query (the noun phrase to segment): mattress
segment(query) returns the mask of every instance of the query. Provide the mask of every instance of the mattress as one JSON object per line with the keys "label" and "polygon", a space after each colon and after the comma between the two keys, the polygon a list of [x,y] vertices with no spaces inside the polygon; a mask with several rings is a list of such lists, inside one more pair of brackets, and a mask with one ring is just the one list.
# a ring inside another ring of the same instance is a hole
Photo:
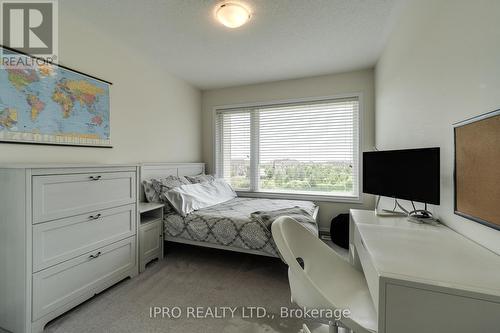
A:
{"label": "mattress", "polygon": [[[245,198],[238,197],[223,203],[195,211],[185,217],[173,212],[166,212],[164,218],[164,231],[167,236],[194,241],[205,242],[213,244],[263,252],[273,256],[279,256],[270,231],[258,221],[251,218],[250,214],[257,211],[269,211],[294,207],[299,207],[305,210],[312,216],[316,207],[314,203],[309,201]],[[317,235],[318,231],[318,224],[304,223],[307,228]]]}

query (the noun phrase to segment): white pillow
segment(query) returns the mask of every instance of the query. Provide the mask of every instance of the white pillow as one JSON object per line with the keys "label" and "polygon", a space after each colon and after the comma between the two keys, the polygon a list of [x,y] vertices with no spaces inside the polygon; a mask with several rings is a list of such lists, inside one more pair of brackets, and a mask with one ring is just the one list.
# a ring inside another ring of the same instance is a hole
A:
{"label": "white pillow", "polygon": [[237,196],[235,192],[229,184],[223,179],[216,179],[215,181],[180,186],[170,190],[164,194],[165,197],[180,215],[185,216],[194,211],[203,208],[209,207],[232,199]]}

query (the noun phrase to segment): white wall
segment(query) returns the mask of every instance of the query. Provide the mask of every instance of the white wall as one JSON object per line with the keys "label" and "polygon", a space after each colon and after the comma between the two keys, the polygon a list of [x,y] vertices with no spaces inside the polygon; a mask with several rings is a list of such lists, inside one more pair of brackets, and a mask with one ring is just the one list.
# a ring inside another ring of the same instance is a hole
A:
{"label": "white wall", "polygon": [[86,21],[84,16],[74,11],[70,3],[60,1],[59,6],[59,53],[61,64],[112,82],[111,93],[111,137],[113,149],[38,146],[0,143],[0,163],[21,162],[87,162],[110,163],[155,161],[192,162],[201,160],[201,92],[183,81],[169,74],[161,64],[162,59],[157,59],[145,49],[140,50],[122,41],[128,31],[123,31],[123,36],[107,35],[105,31]]}
{"label": "white wall", "polygon": [[500,30],[497,25],[500,20],[500,0],[416,0],[410,2],[404,11],[376,67],[376,143],[379,149],[390,149],[435,146],[441,147],[441,204],[436,210],[439,216],[447,225],[484,246],[500,254],[500,232],[453,214],[453,137],[452,124],[470,117],[500,108]]}
{"label": "white wall", "polygon": [[[212,110],[217,106],[256,102],[263,102],[311,97],[332,96],[339,94],[362,92],[363,96],[363,141],[361,149],[366,150],[371,149],[374,144],[374,104],[373,69],[340,74],[265,83],[204,91],[202,95],[203,123],[203,160],[208,163],[209,170],[213,170],[214,165],[213,161]],[[330,203],[320,203],[320,229],[329,230],[329,223],[332,217],[340,213],[346,213],[351,208],[373,208],[373,200],[372,196],[365,196],[362,204]]]}

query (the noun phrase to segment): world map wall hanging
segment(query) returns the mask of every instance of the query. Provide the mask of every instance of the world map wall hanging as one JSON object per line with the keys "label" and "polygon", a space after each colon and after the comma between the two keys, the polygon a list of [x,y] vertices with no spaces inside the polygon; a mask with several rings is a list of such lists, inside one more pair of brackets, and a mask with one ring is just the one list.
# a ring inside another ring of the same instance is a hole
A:
{"label": "world map wall hanging", "polygon": [[51,64],[4,47],[0,47],[2,61],[0,65],[0,142],[80,146],[104,147],[111,148],[110,131],[110,101],[109,90],[111,83],[79,72],[60,65]]}

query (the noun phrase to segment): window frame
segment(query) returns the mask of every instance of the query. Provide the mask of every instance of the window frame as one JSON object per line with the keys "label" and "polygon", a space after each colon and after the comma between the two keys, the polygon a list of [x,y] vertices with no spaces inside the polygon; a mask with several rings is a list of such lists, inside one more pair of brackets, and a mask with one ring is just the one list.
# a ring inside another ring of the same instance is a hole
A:
{"label": "window frame", "polygon": [[308,200],[324,202],[353,203],[359,204],[363,202],[362,197],[362,179],[363,165],[362,161],[363,135],[363,124],[364,104],[363,93],[359,92],[340,94],[328,96],[311,97],[281,100],[263,101],[235,104],[223,105],[219,105],[212,108],[212,166],[212,170],[217,174],[217,140],[216,136],[217,130],[217,111],[241,108],[254,108],[287,104],[300,103],[311,103],[325,101],[330,101],[338,99],[354,98],[358,99],[358,113],[357,117],[358,125],[358,186],[357,196],[339,195],[327,195],[323,193],[315,194],[308,192],[272,192],[248,190],[237,190],[237,195],[243,197],[266,198],[302,200]]}

